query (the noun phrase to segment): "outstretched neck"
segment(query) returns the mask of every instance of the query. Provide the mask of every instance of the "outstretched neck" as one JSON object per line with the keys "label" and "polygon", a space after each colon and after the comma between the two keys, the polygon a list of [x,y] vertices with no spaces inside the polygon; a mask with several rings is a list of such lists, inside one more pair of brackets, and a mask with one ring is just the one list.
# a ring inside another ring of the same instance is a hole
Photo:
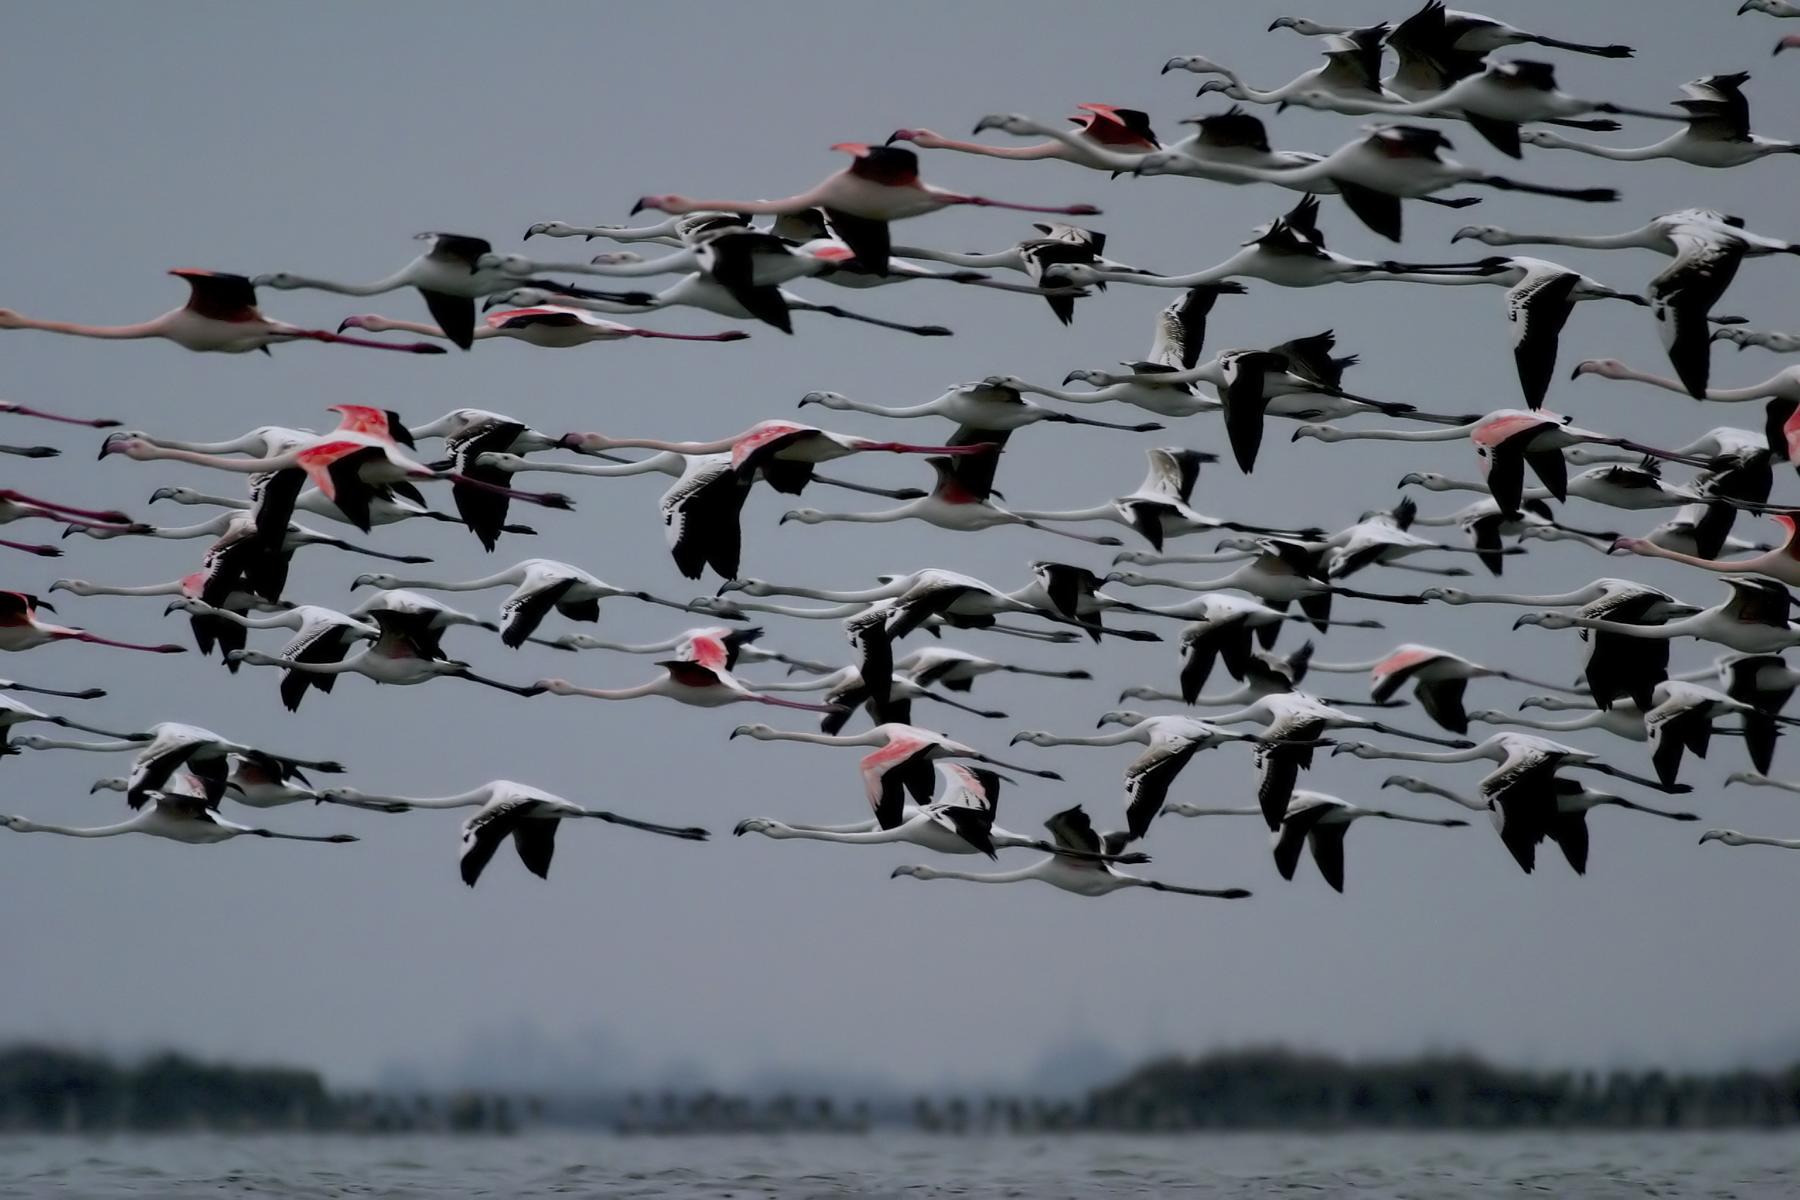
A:
{"label": "outstretched neck", "polygon": [[167,328],[171,313],[148,321],[132,324],[109,326],[86,325],[78,323],[26,318],[18,318],[16,327],[98,339],[132,340],[161,336]]}
{"label": "outstretched neck", "polygon": [[995,158],[1017,160],[1032,160],[1070,157],[1069,147],[1056,140],[1015,147],[1004,147],[975,142],[936,137],[916,139],[918,145],[932,149],[943,149]]}

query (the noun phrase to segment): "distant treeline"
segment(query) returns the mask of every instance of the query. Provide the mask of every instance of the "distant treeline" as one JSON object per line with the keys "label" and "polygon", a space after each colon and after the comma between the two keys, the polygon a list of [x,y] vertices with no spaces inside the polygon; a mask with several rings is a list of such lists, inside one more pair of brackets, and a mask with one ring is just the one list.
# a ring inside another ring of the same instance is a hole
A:
{"label": "distant treeline", "polygon": [[509,1133],[523,1125],[604,1128],[627,1134],[764,1133],[862,1133],[879,1126],[948,1134],[1377,1128],[1398,1130],[1669,1129],[1800,1125],[1800,1063],[1781,1071],[1675,1075],[1660,1071],[1548,1072],[1507,1069],[1467,1055],[1431,1055],[1403,1060],[1359,1062],[1277,1048],[1155,1060],[1082,1098],[1044,1098],[998,1093],[852,1099],[821,1094],[733,1095],[711,1091],[538,1096],[463,1091],[448,1094],[332,1093],[317,1073],[303,1069],[210,1064],[170,1052],[127,1065],[93,1054],[39,1046],[0,1047],[0,1132],[255,1132],[292,1131]]}
{"label": "distant treeline", "polygon": [[1741,1071],[1712,1074],[1671,1074],[1660,1070],[1539,1072],[1502,1068],[1467,1055],[1428,1056],[1396,1061],[1352,1062],[1324,1055],[1269,1049],[1208,1054],[1195,1059],[1165,1058],[1142,1066],[1118,1082],[1091,1092],[1079,1122],[1089,1128],[1145,1131],[1375,1127],[1407,1130],[1576,1128],[1601,1129],[1776,1127],[1800,1124],[1800,1064],[1772,1073]]}
{"label": "distant treeline", "polygon": [[286,1067],[208,1064],[177,1053],[162,1053],[128,1066],[99,1055],[28,1044],[0,1049],[0,1132],[158,1132],[385,1131],[511,1132],[518,1112],[537,1115],[533,1101],[469,1092],[440,1096],[399,1096],[366,1093],[333,1094],[316,1071]]}

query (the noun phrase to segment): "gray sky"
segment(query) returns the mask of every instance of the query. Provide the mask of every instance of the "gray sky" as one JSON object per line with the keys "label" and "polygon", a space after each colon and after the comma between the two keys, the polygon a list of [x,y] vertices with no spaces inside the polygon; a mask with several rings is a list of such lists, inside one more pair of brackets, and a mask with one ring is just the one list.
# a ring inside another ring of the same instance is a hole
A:
{"label": "gray sky", "polygon": [[[570,827],[547,885],[503,853],[473,892],[455,874],[459,814],[376,815],[297,807],[265,814],[277,829],[358,832],[357,846],[1,840],[0,1033],[302,1060],[354,1082],[397,1060],[438,1061],[520,1026],[551,1048],[603,1026],[653,1062],[679,1057],[727,1076],[773,1062],[920,1079],[1020,1074],[1055,1040],[1083,1034],[1128,1052],[1277,1039],[1359,1053],[1454,1045],[1529,1061],[1705,1060],[1788,1038],[1800,966],[1787,954],[1794,864],[1778,853],[1695,848],[1696,826],[1598,814],[1589,878],[1577,879],[1554,854],[1528,879],[1487,829],[1359,828],[1350,839],[1348,895],[1332,895],[1309,865],[1283,884],[1256,822],[1164,820],[1148,843],[1160,879],[1257,890],[1244,904],[888,880],[922,851],[731,839],[741,816],[848,822],[864,814],[853,752],[725,741],[755,711],[492,696],[454,682],[387,691],[358,678],[285,714],[272,672],[63,646],[0,663],[27,681],[112,689],[79,715],[112,726],[181,719],[302,755],[342,758],[355,785],[432,796],[511,776],[591,804],[715,830],[707,846]],[[1314,65],[1313,42],[1263,28],[1290,3],[1187,3],[1102,14],[1090,5],[724,6],[36,6],[10,21],[0,103],[11,114],[0,302],[38,315],[96,322],[140,321],[181,300],[174,265],[373,279],[406,261],[421,228],[476,232],[508,250],[532,220],[621,221],[638,194],[787,195],[842,165],[827,145],[924,125],[957,137],[992,110],[1056,119],[1082,100],[1146,107],[1170,141],[1180,117],[1224,107],[1188,74],[1156,75],[1170,54],[1206,53],[1271,87]],[[17,332],[4,338],[6,396],[184,438],[226,437],[265,421],[324,427],[326,404],[361,400],[425,420],[464,404],[508,411],[544,429],[710,438],[786,413],[811,388],[900,405],[995,371],[1044,381],[1142,354],[1166,290],[1115,287],[1062,329],[1035,299],[923,283],[866,294],[806,283],[806,294],[958,332],[933,341],[802,315],[792,339],[757,325],[740,345],[630,343],[554,353],[502,342],[431,360],[301,345],[241,358]],[[1216,311],[1211,346],[1260,345],[1335,327],[1359,391],[1450,412],[1518,405],[1499,293],[1381,285],[1293,291],[1255,284]],[[1781,24],[1686,0],[1567,4],[1488,1],[1493,14],[1573,39],[1636,43],[1630,63],[1555,55],[1565,91],[1652,106],[1693,76],[1747,67],[1762,132],[1794,135],[1795,64],[1767,57]],[[1464,214],[1408,205],[1406,258],[1471,258],[1447,236],[1465,221],[1604,233],[1683,205],[1717,205],[1791,237],[1792,163],[1776,160],[1724,173],[1539,152],[1514,165],[1455,128],[1459,156],[1534,180],[1621,188],[1616,206],[1494,195]],[[1100,203],[1116,258],[1177,272],[1219,261],[1293,194],[926,152],[929,180],[1014,200]],[[759,488],[746,513],[746,572],[830,587],[936,564],[1016,587],[1037,556],[1104,565],[1111,553],[1023,530],[957,535],[918,526],[775,526],[789,500]],[[372,540],[437,557],[426,576],[472,578],[531,555],[568,559],[620,584],[693,595],[663,550],[656,478],[568,481],[581,511],[523,515],[544,532],[485,556],[464,530],[398,526]],[[1208,468],[1196,500],[1215,515],[1334,526],[1391,501],[1406,469],[1474,470],[1467,447],[1291,446],[1277,424],[1254,477]],[[1174,623],[1165,644],[1050,647],[972,632],[954,641],[981,652],[1094,670],[1092,686],[984,679],[975,696],[1015,719],[921,717],[995,752],[1020,727],[1086,731],[1126,683],[1174,682]],[[1760,426],[1761,406],[1700,408],[1673,394],[1565,376],[1577,358],[1606,355],[1665,370],[1650,316],[1623,305],[1582,305],[1569,324],[1550,405],[1584,423],[1672,446],[1720,423]],[[1200,418],[1149,436],[1040,426],[1015,436],[998,481],[1016,507],[1082,507],[1131,489],[1153,444],[1225,449],[1216,420]],[[239,480],[169,464],[92,461],[98,436],[13,420],[6,440],[60,443],[62,460],[9,463],[9,487],[182,524],[207,513],[143,502],[161,484],[237,493]],[[1357,660],[1414,639],[1558,679],[1578,669],[1574,635],[1510,629],[1513,609],[1383,611],[1388,631],[1334,631],[1320,657]],[[119,797],[85,793],[124,758],[29,753],[6,761],[7,810],[84,825],[119,819]],[[40,590],[59,574],[135,585],[194,569],[205,543],[73,541],[62,561],[7,558],[7,586]],[[1069,778],[1008,791],[1001,822],[1022,831],[1076,800],[1114,821],[1128,748],[1020,751]],[[1686,569],[1547,545],[1508,565],[1505,590],[1556,591],[1624,572],[1711,604],[1717,585]],[[655,669],[638,657],[522,651],[459,630],[450,647],[490,674],[621,686]],[[1794,833],[1791,797],[1716,785],[1743,755],[1729,738],[1688,774],[1707,823]],[[188,639],[158,600],[57,597],[65,619],[119,637]],[[1009,246],[1028,218],[979,210],[906,223],[904,240],[958,249]],[[423,319],[419,299],[269,292],[270,315],[329,327],[356,310]],[[1228,747],[1193,762],[1175,798],[1248,804],[1251,756]],[[345,608],[363,560],[312,550],[300,558],[288,597]],[[1723,307],[1789,328],[1784,262],[1748,263]],[[1327,151],[1353,135],[1358,119],[1260,108],[1277,146]],[[1620,288],[1640,288],[1662,264],[1652,254],[1549,252]],[[646,640],[684,627],[680,615],[622,600],[605,606],[601,634]],[[1323,760],[1303,784],[1367,802],[1389,764]],[[769,621],[768,645],[841,660],[836,623]],[[1335,249],[1377,258],[1395,254],[1328,198],[1323,223]],[[828,413],[846,431],[936,441],[949,426]],[[853,461],[839,473],[892,485],[923,482],[920,463]],[[1721,349],[1717,382],[1756,382],[1779,361]],[[1396,2],[1318,4],[1309,15],[1367,21],[1411,9]],[[1571,520],[1638,531],[1656,520],[1575,503]],[[669,311],[641,323],[681,331],[725,327],[709,314]],[[1470,703],[1511,708],[1525,691],[1487,681]],[[1643,771],[1642,746],[1571,737]],[[858,509],[887,503],[820,489],[805,504]],[[533,254],[582,257],[607,245],[533,241]],[[1369,572],[1366,586],[1409,590],[1428,578]],[[1663,129],[1633,121],[1615,144],[1654,141]],[[1711,649],[1683,644],[1677,667],[1708,662]],[[1437,775],[1471,788],[1479,767]]]}

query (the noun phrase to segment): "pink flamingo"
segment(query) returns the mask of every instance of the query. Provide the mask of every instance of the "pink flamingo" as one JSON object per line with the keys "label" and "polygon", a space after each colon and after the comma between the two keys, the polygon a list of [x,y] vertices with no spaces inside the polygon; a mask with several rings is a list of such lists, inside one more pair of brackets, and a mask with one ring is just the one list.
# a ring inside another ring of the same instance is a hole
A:
{"label": "pink flamingo", "polygon": [[[459,472],[428,467],[403,453],[392,442],[386,413],[361,406],[333,406],[346,417],[347,428],[272,456],[236,457],[195,452],[161,446],[131,434],[111,434],[101,448],[101,457],[118,454],[137,461],[172,460],[243,474],[300,471],[361,530],[370,531],[370,502],[387,488],[415,480],[447,479],[459,484],[556,509],[571,510],[574,504],[563,494],[524,491],[470,477]],[[363,421],[365,413],[378,416]]]}
{"label": "pink flamingo", "polygon": [[[658,331],[613,322],[588,311],[556,305],[542,305],[488,313],[472,336],[475,341],[508,337],[541,348],[570,348],[595,343],[641,338],[713,342],[742,341],[751,335],[735,330],[712,334],[687,334]],[[448,340],[448,335],[437,325],[368,314],[348,316],[339,326],[339,334],[350,327],[371,332],[399,331]]]}
{"label": "pink flamingo", "polygon": [[1066,215],[1098,215],[1100,210],[1092,205],[1040,206],[1002,201],[940,189],[920,181],[916,153],[902,148],[847,142],[830,147],[854,156],[850,165],[804,192],[783,199],[750,201],[696,200],[676,194],[645,195],[633,206],[632,213],[648,209],[674,214],[721,210],[744,214],[790,215],[816,207],[825,209],[837,234],[870,270],[884,274],[888,268],[890,244],[888,222],[927,214],[949,207],[963,205]]}
{"label": "pink flamingo", "polygon": [[[14,521],[32,518],[54,520],[69,526],[118,530],[130,527],[130,518],[122,512],[88,510],[37,499],[9,489],[0,489],[0,524],[8,524]],[[60,556],[61,551],[53,546],[0,539],[0,546],[16,549],[46,557]]]}
{"label": "pink flamingo", "polygon": [[45,623],[36,618],[37,609],[55,611],[53,607],[27,592],[0,591],[0,651],[10,652],[27,650],[56,641],[78,641],[118,648],[158,653],[184,653],[184,647],[172,644],[147,645],[108,639],[81,629]]}
{"label": "pink flamingo", "polygon": [[617,689],[583,688],[561,679],[538,680],[534,688],[561,696],[579,696],[607,700],[626,700],[659,694],[689,705],[708,707],[747,701],[811,712],[837,714],[845,711],[841,705],[803,703],[754,692],[730,672],[727,663],[732,653],[723,640],[706,632],[692,637],[686,648],[687,657],[659,662],[665,673],[657,679],[632,687]]}
{"label": "pink flamingo", "polygon": [[32,329],[98,339],[132,339],[163,338],[191,351],[237,353],[268,349],[271,344],[307,340],[421,354],[444,354],[443,347],[425,343],[392,344],[305,328],[265,317],[257,308],[255,290],[247,276],[180,267],[167,273],[185,279],[191,291],[186,304],[151,320],[130,325],[100,326],[29,318],[9,309],[0,309],[0,329]]}
{"label": "pink flamingo", "polygon": [[597,433],[569,433],[560,440],[559,446],[590,454],[616,449],[646,449],[690,455],[731,454],[733,467],[741,473],[759,473],[779,491],[797,494],[812,477],[812,466],[863,452],[959,456],[988,453],[998,449],[995,443],[984,442],[953,446],[927,445],[878,440],[837,433],[801,423],[781,420],[764,420],[735,436],[706,442],[682,442],[643,438],[613,438]]}
{"label": "pink flamingo", "polygon": [[1769,517],[1783,527],[1786,536],[1780,546],[1751,558],[1728,561],[1715,561],[1667,549],[1645,539],[1626,537],[1614,539],[1608,553],[1625,552],[1641,556],[1661,558],[1690,565],[1722,575],[1749,574],[1776,581],[1788,587],[1800,588],[1800,525],[1792,514],[1770,512]]}
{"label": "pink flamingo", "polygon": [[[1162,149],[1143,111],[1104,104],[1078,103],[1078,114],[1067,119],[1078,128],[1062,140],[1058,137],[1024,146],[1007,147],[950,139],[925,128],[902,128],[891,134],[887,142],[904,141],[928,149],[943,149],[996,158],[1019,160],[1057,159],[1108,170],[1120,169],[1105,157],[1108,151],[1114,156],[1143,154]],[[976,128],[977,133],[1001,123],[985,117]],[[1090,145],[1097,153],[1086,152]]]}

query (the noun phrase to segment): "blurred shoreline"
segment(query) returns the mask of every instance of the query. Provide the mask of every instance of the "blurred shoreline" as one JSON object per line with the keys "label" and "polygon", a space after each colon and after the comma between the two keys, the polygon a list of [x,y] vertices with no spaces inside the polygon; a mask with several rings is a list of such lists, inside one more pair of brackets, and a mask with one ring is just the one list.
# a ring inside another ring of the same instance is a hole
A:
{"label": "blurred shoreline", "polygon": [[1378,1131],[1401,1133],[1459,1132],[1780,1130],[1800,1126],[1800,1063],[1772,1071],[1528,1070],[1497,1066],[1473,1056],[1438,1054],[1360,1061],[1278,1048],[1259,1048],[1155,1059],[1079,1096],[1042,1096],[1001,1089],[843,1095],[824,1090],[771,1089],[758,1093],[689,1087],[557,1089],[332,1090],[318,1072],[296,1067],[211,1063],[168,1051],[131,1061],[51,1046],[17,1045],[0,1050],[0,1134],[302,1133],[503,1135],[542,1130],[600,1130],[623,1136],[854,1135],[893,1130],[947,1136]]}

